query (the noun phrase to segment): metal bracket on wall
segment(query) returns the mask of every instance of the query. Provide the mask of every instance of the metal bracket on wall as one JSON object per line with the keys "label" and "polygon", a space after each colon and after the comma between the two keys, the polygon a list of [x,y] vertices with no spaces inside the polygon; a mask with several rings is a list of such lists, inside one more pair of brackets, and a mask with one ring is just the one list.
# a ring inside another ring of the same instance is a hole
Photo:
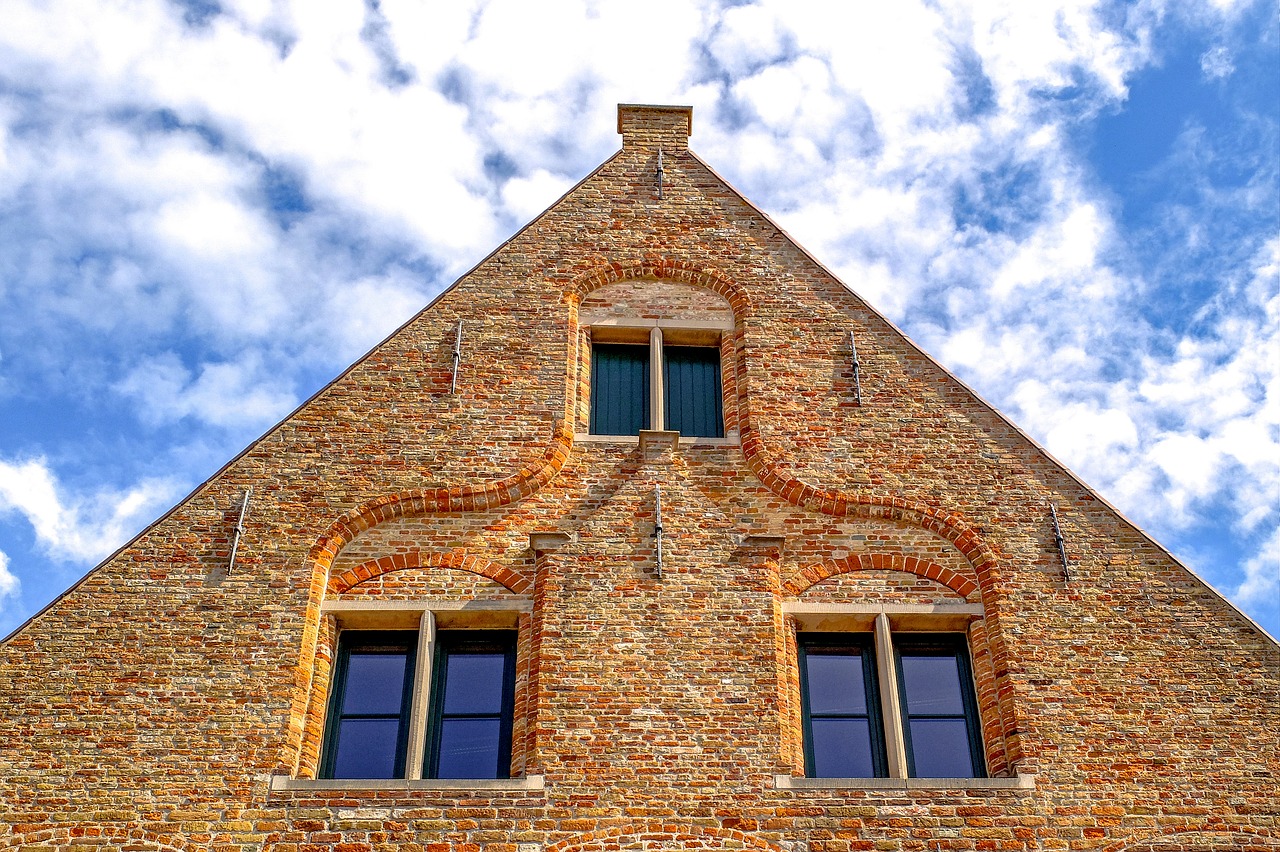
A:
{"label": "metal bracket on wall", "polygon": [[663,573],[663,535],[662,510],[660,486],[655,485],[655,526],[653,536],[655,540],[656,573],[657,579],[661,580]]}
{"label": "metal bracket on wall", "polygon": [[450,394],[455,394],[459,367],[461,356],[462,331],[463,323],[459,319],[453,353],[453,361],[451,385]]}
{"label": "metal bracket on wall", "polygon": [[657,195],[659,200],[663,199],[664,172],[663,161],[663,150],[659,147],[656,171],[655,175],[656,181]]}
{"label": "metal bracket on wall", "polygon": [[851,358],[856,404],[860,406],[862,403],[862,397],[860,383],[860,366],[854,333],[850,330],[849,335],[849,339],[851,350]]}
{"label": "metal bracket on wall", "polygon": [[1058,516],[1055,504],[1051,503],[1049,505],[1054,532],[1055,542],[1060,558],[1063,569],[1064,580],[1070,583],[1072,579],[1069,562],[1065,549],[1065,545],[1061,530]]}
{"label": "metal bracket on wall", "polygon": [[243,498],[237,522],[234,528],[227,570],[228,576],[233,570],[235,561],[238,550],[239,541],[243,533],[243,526],[249,504],[252,491],[252,487],[247,487]]}

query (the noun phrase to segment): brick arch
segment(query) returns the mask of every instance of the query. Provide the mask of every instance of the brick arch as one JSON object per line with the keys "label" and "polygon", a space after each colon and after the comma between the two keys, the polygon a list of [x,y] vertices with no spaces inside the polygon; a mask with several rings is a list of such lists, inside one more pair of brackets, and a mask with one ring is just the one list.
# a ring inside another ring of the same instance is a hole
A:
{"label": "brick arch", "polygon": [[814,585],[831,577],[856,571],[869,570],[889,570],[906,572],[937,581],[963,597],[967,598],[979,588],[973,580],[934,562],[900,553],[883,554],[858,554],[798,569],[780,586],[784,595],[799,595]]}
{"label": "brick arch", "polygon": [[463,549],[444,552],[424,552],[416,550],[382,557],[367,561],[329,579],[327,594],[334,595],[341,594],[367,580],[395,571],[416,568],[444,568],[461,570],[494,580],[515,594],[525,594],[531,591],[533,583],[531,579],[522,574],[488,560],[469,554]]}
{"label": "brick arch", "polygon": [[377,497],[346,513],[331,523],[310,550],[308,557],[316,574],[326,576],[334,560],[344,547],[360,533],[387,521],[403,517],[414,517],[435,513],[481,511],[508,505],[536,493],[560,472],[567,460],[573,445],[573,429],[561,419],[556,425],[550,444],[540,458],[501,480],[471,483],[453,487],[414,489]]}
{"label": "brick arch", "polygon": [[765,850],[769,852],[781,852],[780,847],[736,829],[691,825],[661,821],[649,821],[624,825],[585,833],[560,841],[546,848],[546,852],[611,852],[622,847],[613,841],[640,840],[647,842],[696,842],[697,846],[686,846],[685,849],[732,849]]}
{"label": "brick arch", "polygon": [[1269,831],[1246,826],[1208,825],[1188,825],[1168,826],[1160,832],[1148,834],[1138,839],[1131,839],[1114,843],[1103,848],[1101,852],[1198,852],[1268,852],[1280,849],[1280,840]]}
{"label": "brick arch", "polygon": [[985,717],[995,720],[1000,739],[984,738],[989,769],[999,774],[1019,767],[1027,755],[1021,731],[1025,726],[1020,720],[1022,713],[1015,689],[1008,678],[1010,656],[996,616],[983,598],[983,588],[971,578],[931,561],[900,553],[858,554],[799,568],[781,582],[779,592],[785,596],[798,596],[815,585],[831,577],[864,570],[900,571],[936,581],[965,598],[978,591],[985,615],[969,638],[975,654],[982,650],[991,662],[982,668],[990,677],[985,687],[981,671],[974,669],[979,702]]}
{"label": "brick arch", "polygon": [[[743,453],[749,467],[770,490],[797,506],[812,511],[829,515],[902,522],[931,531],[949,540],[973,567],[984,590],[995,584],[998,561],[994,551],[969,524],[956,513],[904,498],[820,488],[782,471],[751,422],[749,403],[740,407],[743,412],[741,436]],[[745,397],[744,380],[739,380],[740,393]]]}
{"label": "brick arch", "polygon": [[574,277],[565,290],[566,296],[575,309],[589,293],[606,285],[628,281],[651,279],[681,283],[710,290],[725,298],[732,309],[736,322],[751,314],[751,303],[745,290],[728,276],[713,268],[691,264],[684,261],[657,255],[648,255],[640,259],[601,263]]}
{"label": "brick arch", "polygon": [[[971,526],[955,513],[899,497],[822,488],[785,472],[754,426],[746,365],[741,356],[738,360],[735,386],[737,396],[742,450],[749,468],[772,491],[796,506],[827,515],[904,521],[930,530],[950,540],[977,571],[980,583],[986,588],[994,583],[997,566],[996,555]],[[590,291],[606,285],[636,279],[671,280],[712,290],[728,300],[741,332],[741,319],[752,314],[751,302],[745,290],[731,278],[718,270],[658,255],[650,255],[638,260],[601,263],[575,276],[566,289],[566,295],[574,311]]]}
{"label": "brick arch", "polygon": [[35,848],[47,848],[57,850],[74,847],[78,849],[85,849],[97,846],[108,850],[125,848],[139,852],[193,852],[196,848],[177,835],[161,834],[137,828],[125,827],[105,827],[98,824],[74,824],[31,829],[0,840],[0,849]]}

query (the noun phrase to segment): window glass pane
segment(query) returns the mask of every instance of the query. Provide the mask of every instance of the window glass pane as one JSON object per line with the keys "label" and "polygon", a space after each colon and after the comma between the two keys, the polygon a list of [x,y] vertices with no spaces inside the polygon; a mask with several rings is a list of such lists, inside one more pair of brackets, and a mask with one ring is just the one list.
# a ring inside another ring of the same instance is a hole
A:
{"label": "window glass pane", "polygon": [[863,670],[863,660],[860,653],[838,654],[811,652],[806,657],[808,680],[809,710],[811,714],[845,713],[850,714],[866,714],[867,708]]}
{"label": "window glass pane", "polygon": [[689,347],[667,346],[663,349],[664,371],[664,405],[666,429],[694,437],[723,437],[723,421],[719,350],[715,347]]}
{"label": "window glass pane", "polygon": [[649,428],[649,347],[623,344],[593,344],[592,352],[590,431],[595,434],[614,435],[636,435],[640,430]]}
{"label": "window glass pane", "polygon": [[462,653],[454,652],[447,656],[443,710],[445,715],[475,713],[501,714],[506,656],[502,653]]}
{"label": "window glass pane", "polygon": [[378,714],[399,715],[402,703],[407,655],[403,653],[370,653],[352,652],[348,658],[345,689],[341,711],[343,715],[360,714]]}
{"label": "window glass pane", "polygon": [[964,708],[957,660],[953,655],[941,656],[913,656],[903,652],[901,656],[901,668],[907,705],[906,712],[910,715],[964,715]]}
{"label": "window glass pane", "polygon": [[439,741],[439,754],[436,778],[496,778],[507,774],[499,771],[501,721],[497,718],[464,718],[442,720]]}
{"label": "window glass pane", "polygon": [[343,719],[339,726],[336,755],[334,761],[332,778],[352,778],[379,779],[395,777],[395,760],[400,727],[398,719]]}
{"label": "window glass pane", "polygon": [[961,719],[910,719],[911,742],[916,776],[938,778],[973,777],[974,770],[966,721]]}
{"label": "window glass pane", "polygon": [[812,746],[815,777],[872,777],[876,775],[872,754],[872,745],[869,721],[865,719],[828,719],[816,718],[811,720]]}

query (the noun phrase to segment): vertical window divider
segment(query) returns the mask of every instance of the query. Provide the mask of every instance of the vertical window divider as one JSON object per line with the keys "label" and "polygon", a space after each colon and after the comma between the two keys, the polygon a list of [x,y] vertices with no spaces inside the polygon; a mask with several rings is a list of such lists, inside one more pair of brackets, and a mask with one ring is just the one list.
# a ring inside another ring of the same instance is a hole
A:
{"label": "vertical window divider", "polygon": [[411,780],[422,779],[425,759],[425,745],[427,729],[427,711],[432,680],[432,667],[435,654],[436,634],[435,615],[431,610],[422,611],[419,626],[418,649],[412,696],[412,711],[410,716],[406,762],[406,777]]}
{"label": "vertical window divider", "polygon": [[651,429],[655,431],[665,431],[663,349],[663,334],[660,327],[656,326],[651,330],[649,338],[650,356],[650,395],[649,404]]}
{"label": "vertical window divider", "polygon": [[881,706],[884,729],[889,778],[907,778],[909,774],[904,735],[893,643],[888,614],[881,612],[875,618],[874,639]]}

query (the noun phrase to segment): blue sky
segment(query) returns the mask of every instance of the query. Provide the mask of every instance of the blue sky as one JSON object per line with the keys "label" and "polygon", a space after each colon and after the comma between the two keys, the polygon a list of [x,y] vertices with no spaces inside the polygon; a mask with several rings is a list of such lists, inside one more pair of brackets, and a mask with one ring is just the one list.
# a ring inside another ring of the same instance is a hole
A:
{"label": "blue sky", "polygon": [[693,148],[862,295],[1272,634],[1280,635],[1280,40],[1276,3],[1224,0],[1116,3],[1081,0],[862,3],[525,0],[431,4],[405,2],[8,0],[0,24],[0,636],[19,625],[407,318],[617,148],[613,113],[619,101],[694,105]]}

